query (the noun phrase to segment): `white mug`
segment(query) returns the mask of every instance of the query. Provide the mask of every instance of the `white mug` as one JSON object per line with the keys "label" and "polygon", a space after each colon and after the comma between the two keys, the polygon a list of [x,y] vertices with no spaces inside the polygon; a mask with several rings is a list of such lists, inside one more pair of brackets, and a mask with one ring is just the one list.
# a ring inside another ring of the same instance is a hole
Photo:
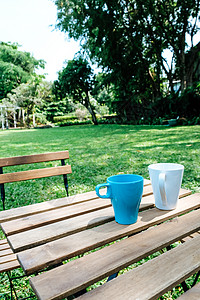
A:
{"label": "white mug", "polygon": [[184,166],[179,164],[169,163],[159,163],[157,164],[153,164],[148,166],[149,173],[153,190],[154,197],[155,199],[155,203],[156,207],[162,210],[172,210],[176,208],[183,176],[184,168]]}

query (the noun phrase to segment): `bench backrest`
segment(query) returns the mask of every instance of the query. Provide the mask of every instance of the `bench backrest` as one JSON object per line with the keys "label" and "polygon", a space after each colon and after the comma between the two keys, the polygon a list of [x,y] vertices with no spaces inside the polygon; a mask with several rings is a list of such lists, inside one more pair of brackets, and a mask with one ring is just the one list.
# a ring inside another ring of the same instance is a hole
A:
{"label": "bench backrest", "polygon": [[[69,151],[58,151],[60,152],[47,153],[31,155],[5,158],[0,158],[0,179],[1,197],[3,204],[3,209],[5,209],[5,195],[4,184],[7,183],[27,180],[48,177],[60,175],[63,175],[64,179],[65,188],[68,196],[68,187],[67,174],[72,173],[70,165],[65,165],[65,159],[69,159]],[[37,169],[8,173],[3,174],[3,168],[10,166],[29,164],[36,163],[54,161],[61,160],[61,166],[52,167],[48,168]]]}

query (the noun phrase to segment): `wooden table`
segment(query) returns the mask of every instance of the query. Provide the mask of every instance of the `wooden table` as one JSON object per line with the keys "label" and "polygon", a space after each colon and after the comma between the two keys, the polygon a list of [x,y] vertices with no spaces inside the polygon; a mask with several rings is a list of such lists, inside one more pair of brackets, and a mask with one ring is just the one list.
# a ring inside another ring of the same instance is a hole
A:
{"label": "wooden table", "polygon": [[[156,299],[196,272],[200,271],[200,194],[192,194],[187,190],[181,189],[177,209],[170,211],[161,211],[154,207],[154,200],[150,181],[145,180],[143,196],[137,223],[130,225],[118,225],[114,220],[113,210],[109,199],[99,199],[94,191],[69,197],[0,212],[0,223],[3,230],[26,275],[36,273],[38,274],[30,279],[30,283],[38,298],[43,300],[62,299],[76,293],[101,280],[118,272],[158,251],[163,249],[178,241],[187,241],[180,245],[142,264],[95,289],[81,295],[78,299],[118,299],[122,300],[129,299]],[[63,264],[61,263],[74,257],[78,258]],[[46,269],[46,271],[40,274],[38,272]],[[186,240],[191,234],[193,238]]]}

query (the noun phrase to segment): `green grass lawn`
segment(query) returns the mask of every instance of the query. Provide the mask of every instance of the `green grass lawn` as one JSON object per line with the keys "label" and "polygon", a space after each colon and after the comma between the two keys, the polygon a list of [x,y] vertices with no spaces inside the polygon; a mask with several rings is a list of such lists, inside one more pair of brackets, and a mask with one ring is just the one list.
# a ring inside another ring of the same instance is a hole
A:
{"label": "green grass lawn", "polygon": [[[200,192],[200,126],[175,127],[159,126],[106,125],[84,125],[78,126],[56,128],[21,130],[22,129],[0,131],[0,157],[4,157],[26,155],[39,153],[69,150],[70,157],[69,162],[72,167],[72,174],[68,175],[69,185],[69,195],[93,190],[97,184],[105,182],[107,177],[120,172],[127,173],[137,173],[149,179],[148,168],[148,164],[162,162],[170,162],[183,164],[185,168],[183,179],[182,187],[190,189],[194,192]],[[65,191],[63,183],[62,176],[41,179],[9,184],[5,184],[6,196],[6,207],[8,208],[26,205],[65,196]],[[27,170],[29,165],[21,166],[7,168],[7,172],[15,170]],[[6,286],[2,281],[2,277],[0,277],[0,291],[2,286],[4,295],[2,299],[8,299],[5,292]],[[60,162],[45,163],[46,167],[55,164],[60,165]],[[41,163],[34,168],[42,167]]]}
{"label": "green grass lawn", "polygon": [[[199,183],[200,181],[200,126],[177,127],[153,126],[111,125],[103,125],[93,126],[83,125],[81,126],[41,129],[0,131],[0,157],[4,157],[26,155],[39,153],[69,150],[70,158],[69,162],[72,167],[72,174],[68,175],[69,183],[69,191],[70,195],[91,190],[93,190],[98,183],[103,183],[108,176],[121,172],[140,174],[149,179],[148,168],[148,164],[160,162],[171,162],[183,164],[185,168],[182,186],[196,192],[200,191]],[[48,178],[9,184],[5,185],[6,193],[6,202],[7,208],[20,206],[64,196],[65,192],[62,176]],[[10,170],[25,170],[34,166],[25,165],[16,167],[7,168],[7,173]],[[46,167],[55,164],[60,165],[59,161],[51,163],[46,163]],[[35,168],[42,167],[42,165],[36,165]]]}

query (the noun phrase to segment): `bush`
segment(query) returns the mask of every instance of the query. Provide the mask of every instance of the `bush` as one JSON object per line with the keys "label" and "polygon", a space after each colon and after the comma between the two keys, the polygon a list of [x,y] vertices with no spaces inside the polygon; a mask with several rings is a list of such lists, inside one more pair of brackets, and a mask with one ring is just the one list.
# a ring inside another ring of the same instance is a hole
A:
{"label": "bush", "polygon": [[53,120],[55,123],[59,122],[70,121],[77,120],[77,116],[73,115],[66,115],[62,116],[55,116],[53,119]]}
{"label": "bush", "polygon": [[77,125],[81,125],[92,124],[92,121],[90,120],[83,120],[85,121],[77,120],[71,120],[73,121],[63,122],[59,122],[55,125],[57,125],[61,127],[68,126]]}

